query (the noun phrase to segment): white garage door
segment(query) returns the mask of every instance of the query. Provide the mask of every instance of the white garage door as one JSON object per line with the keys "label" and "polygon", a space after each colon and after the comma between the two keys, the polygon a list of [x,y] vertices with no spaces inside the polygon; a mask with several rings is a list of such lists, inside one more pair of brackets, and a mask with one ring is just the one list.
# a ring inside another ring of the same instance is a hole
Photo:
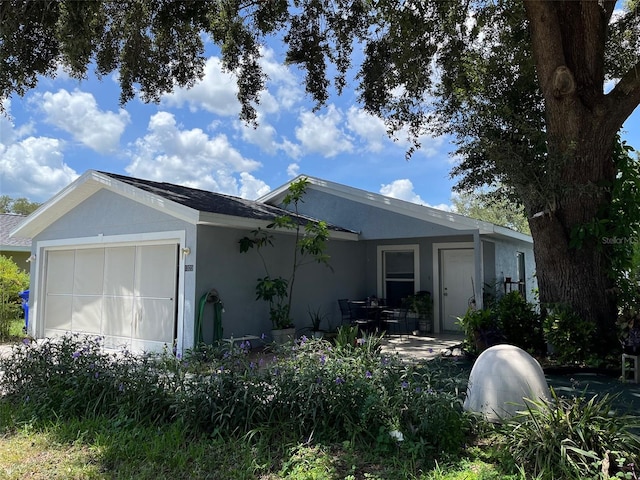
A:
{"label": "white garage door", "polygon": [[62,250],[48,250],[46,259],[44,324],[46,336],[55,336],[69,331],[84,334],[94,334],[105,336],[105,346],[126,346],[134,350],[157,351],[162,349],[165,344],[171,346],[176,336],[176,301],[178,250],[177,244],[152,244],[146,245],[105,247]]}

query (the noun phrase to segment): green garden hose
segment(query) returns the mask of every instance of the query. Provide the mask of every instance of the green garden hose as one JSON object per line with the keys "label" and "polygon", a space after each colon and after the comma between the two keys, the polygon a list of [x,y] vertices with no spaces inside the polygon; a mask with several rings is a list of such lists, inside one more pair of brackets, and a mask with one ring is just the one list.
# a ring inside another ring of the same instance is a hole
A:
{"label": "green garden hose", "polygon": [[195,326],[195,336],[194,334],[195,345],[198,345],[204,342],[203,331],[203,325],[204,311],[207,303],[213,303],[213,341],[214,343],[222,339],[223,332],[222,323],[223,304],[216,289],[212,289],[201,297],[199,302],[198,313]]}

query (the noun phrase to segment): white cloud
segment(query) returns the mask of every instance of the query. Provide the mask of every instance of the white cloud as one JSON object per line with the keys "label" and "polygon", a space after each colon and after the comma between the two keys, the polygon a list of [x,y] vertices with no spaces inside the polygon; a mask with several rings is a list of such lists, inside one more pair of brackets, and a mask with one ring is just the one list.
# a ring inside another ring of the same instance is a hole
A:
{"label": "white cloud", "polygon": [[241,184],[240,191],[240,197],[250,199],[255,199],[267,194],[271,189],[264,181],[257,179],[249,173],[243,172],[240,175],[240,180]]}
{"label": "white cloud", "polygon": [[25,197],[32,201],[42,202],[46,200],[77,178],[78,174],[71,168],[63,162],[63,142],[57,139],[31,136],[12,144],[0,144],[0,190],[2,194],[14,197]]}
{"label": "white cloud", "polygon": [[267,85],[271,93],[277,102],[279,106],[285,109],[290,109],[304,98],[304,92],[300,87],[300,81],[289,68],[275,58],[275,53],[271,48],[263,47],[261,51],[262,56],[260,60],[260,64],[264,72],[269,78]]}
{"label": "white cloud", "polygon": [[71,168],[63,162],[63,156],[64,142],[53,138],[32,136],[33,130],[31,125],[16,128],[10,116],[11,104],[10,100],[5,100],[3,104],[7,115],[0,115],[0,192],[11,197],[25,197],[32,201],[42,202],[46,200],[77,178],[78,174]]}
{"label": "white cloud", "polygon": [[293,178],[299,175],[300,165],[297,163],[291,163],[287,168],[287,175]]}
{"label": "white cloud", "polygon": [[69,133],[78,141],[100,153],[109,153],[115,151],[118,147],[121,136],[130,120],[130,116],[126,111],[121,109],[118,113],[100,110],[94,97],[91,93],[82,92],[77,90],[72,93],[62,89],[55,93],[47,92],[35,98],[41,101],[40,106],[45,113],[47,122]]}
{"label": "white cloud", "polygon": [[373,152],[378,152],[382,150],[384,145],[384,141],[389,139],[385,125],[383,120],[362,110],[352,106],[347,113],[347,125],[349,129],[361,137],[367,145],[366,150]]}
{"label": "white cloud", "polygon": [[240,105],[237,99],[238,90],[235,75],[228,72],[223,71],[220,59],[214,56],[209,58],[206,62],[204,70],[204,77],[191,88],[176,87],[173,92],[162,97],[162,102],[168,106],[175,107],[182,107],[185,103],[194,112],[202,109],[223,116],[237,116],[240,111]]}
{"label": "white cloud", "polygon": [[387,185],[383,184],[379,192],[383,195],[394,198],[445,211],[454,212],[455,208],[451,205],[445,204],[443,203],[435,205],[431,205],[426,202],[414,191],[414,187],[412,183],[409,179],[398,179]]}
{"label": "white cloud", "polygon": [[[133,162],[125,169],[130,175],[153,180],[163,181],[234,195],[242,195],[246,192],[260,191],[262,187],[254,177],[242,177],[243,173],[254,171],[262,165],[258,161],[244,158],[229,142],[226,136],[222,134],[212,137],[200,129],[182,130],[171,113],[159,112],[150,118],[147,134],[135,142],[131,156]],[[242,187],[238,187],[237,173],[241,176]]]}
{"label": "white cloud", "polygon": [[326,157],[332,157],[344,152],[351,152],[353,149],[351,138],[342,131],[338,126],[342,120],[342,114],[336,109],[334,105],[330,105],[324,115],[318,115],[304,110],[300,115],[300,125],[295,130],[296,136],[306,151],[311,152],[318,153]]}
{"label": "white cloud", "polygon": [[383,195],[417,204],[426,205],[419,195],[414,192],[414,187],[412,183],[409,179],[398,179],[389,184],[383,184],[380,189],[380,193]]}

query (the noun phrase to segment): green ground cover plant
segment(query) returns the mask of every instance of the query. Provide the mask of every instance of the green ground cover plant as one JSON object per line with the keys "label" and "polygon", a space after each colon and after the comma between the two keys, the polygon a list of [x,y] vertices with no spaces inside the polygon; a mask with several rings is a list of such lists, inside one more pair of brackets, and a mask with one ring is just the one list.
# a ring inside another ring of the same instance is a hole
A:
{"label": "green ground cover plant", "polygon": [[614,413],[610,399],[556,399],[553,403],[531,406],[517,421],[496,427],[461,411],[469,371],[447,358],[418,363],[406,363],[396,356],[381,353],[379,336],[358,337],[348,328],[338,334],[336,343],[304,338],[261,354],[249,353],[247,344],[231,351],[204,345],[179,357],[168,350],[162,354],[146,355],[105,351],[101,338],[70,335],[57,340],[25,341],[13,347],[12,356],[0,359],[0,466],[0,478],[155,479],[159,478],[220,479],[353,479],[516,480],[558,478],[601,478],[606,455],[612,477],[637,479],[638,461],[633,455],[640,447],[630,429],[639,419]]}
{"label": "green ground cover plant", "polygon": [[358,338],[353,344],[339,345],[305,338],[258,358],[248,357],[243,349],[230,352],[207,347],[179,358],[169,353],[137,356],[127,352],[110,353],[102,349],[102,338],[68,335],[56,340],[31,341],[27,339],[14,347],[11,358],[0,360],[2,402],[18,409],[23,419],[36,418],[40,421],[74,421],[78,419],[106,419],[123,427],[144,426],[165,429],[175,424],[197,438],[246,438],[255,443],[269,445],[271,454],[280,459],[293,444],[340,444],[344,442],[382,454],[399,455],[419,470],[437,458],[454,458],[462,451],[469,428],[468,418],[462,411],[460,393],[466,380],[447,364],[414,365],[405,363],[396,357],[379,354],[380,337]]}
{"label": "green ground cover plant", "polygon": [[522,465],[529,474],[542,480],[564,479],[573,480],[612,478],[637,479],[640,474],[640,438],[637,434],[640,424],[640,418],[616,410],[613,406],[614,397],[607,395],[600,397],[560,397],[552,390],[552,400],[527,400],[526,409],[502,427],[502,442],[509,451],[517,464]]}

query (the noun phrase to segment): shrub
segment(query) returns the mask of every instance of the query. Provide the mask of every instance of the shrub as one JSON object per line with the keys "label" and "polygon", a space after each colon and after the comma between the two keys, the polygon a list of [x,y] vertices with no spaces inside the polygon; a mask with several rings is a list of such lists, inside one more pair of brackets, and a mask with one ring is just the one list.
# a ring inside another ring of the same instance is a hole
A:
{"label": "shrub", "polygon": [[566,364],[581,364],[585,362],[593,356],[593,352],[591,348],[595,327],[593,323],[585,321],[582,317],[573,312],[569,306],[558,305],[551,307],[543,323],[546,340],[553,346],[553,354],[559,362]]}
{"label": "shrub", "polygon": [[0,360],[0,371],[5,371],[0,380],[0,388],[9,400],[22,404],[26,412],[40,418],[58,417],[67,418],[104,415],[109,418],[120,417],[138,421],[146,420],[152,422],[166,418],[169,404],[168,392],[169,378],[158,366],[157,360],[150,356],[135,356],[129,352],[108,353],[103,350],[101,337],[85,337],[76,334],[39,341],[25,340],[12,348],[12,357]]}
{"label": "shrub", "polygon": [[60,339],[17,345],[11,358],[0,360],[0,389],[6,393],[4,399],[21,405],[28,416],[65,418],[103,416],[122,422],[153,424],[178,422],[194,434],[243,435],[260,438],[277,448],[308,441],[357,442],[384,451],[391,449],[426,458],[435,453],[455,454],[462,447],[468,430],[459,395],[466,381],[438,362],[417,366],[404,364],[398,357],[379,354],[379,337],[363,337],[342,347],[335,347],[323,340],[303,339],[280,348],[270,357],[247,356],[242,348],[227,353],[214,348],[193,350],[181,360],[170,354],[134,356],[130,353],[107,353],[102,347],[100,338],[69,335]]}
{"label": "shrub", "polygon": [[8,338],[11,322],[21,316],[21,301],[18,294],[29,287],[29,275],[18,267],[16,263],[10,258],[0,255],[0,340]]}
{"label": "shrub", "polygon": [[632,432],[640,426],[640,419],[615,412],[612,406],[615,397],[607,395],[601,398],[593,397],[589,399],[582,397],[560,398],[552,391],[553,401],[527,400],[527,408],[503,427],[505,445],[516,462],[533,477],[542,479],[561,479],[636,478],[640,468],[640,438]]}
{"label": "shrub", "polygon": [[533,304],[527,302],[519,292],[513,291],[502,296],[495,307],[503,333],[507,343],[517,346],[531,353],[541,353],[546,350],[545,345],[542,322],[540,315],[536,312]]}

